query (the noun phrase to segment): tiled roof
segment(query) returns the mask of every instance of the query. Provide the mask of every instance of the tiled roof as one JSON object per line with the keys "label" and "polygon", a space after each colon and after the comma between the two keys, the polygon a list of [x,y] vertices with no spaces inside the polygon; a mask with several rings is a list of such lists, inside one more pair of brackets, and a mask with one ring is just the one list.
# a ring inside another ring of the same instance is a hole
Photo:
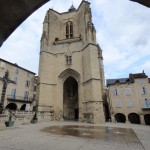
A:
{"label": "tiled roof", "polygon": [[128,82],[133,83],[133,80],[129,78],[121,78],[117,79],[107,79],[106,82],[107,86],[112,85],[117,83],[117,82],[121,84]]}
{"label": "tiled roof", "polygon": [[147,78],[148,76],[144,73],[139,73],[135,74],[129,74],[129,78],[135,79],[136,78]]}
{"label": "tiled roof", "polygon": [[144,72],[144,71],[141,73],[133,74],[129,74],[129,78],[125,78],[113,79],[107,79],[106,82],[107,86],[116,84],[118,81],[119,84],[123,84],[127,82],[133,83],[134,81],[134,79],[141,78],[148,78],[149,82],[150,84],[150,77],[149,79],[148,77]]}

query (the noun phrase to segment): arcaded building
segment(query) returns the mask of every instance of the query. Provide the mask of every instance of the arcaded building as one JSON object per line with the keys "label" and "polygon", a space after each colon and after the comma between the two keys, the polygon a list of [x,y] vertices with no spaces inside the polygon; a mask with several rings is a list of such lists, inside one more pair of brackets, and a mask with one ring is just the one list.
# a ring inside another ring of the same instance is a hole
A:
{"label": "arcaded building", "polygon": [[129,74],[129,77],[127,78],[109,79],[105,80],[107,81],[108,93],[108,101],[111,117],[112,122],[122,122],[126,123],[145,124],[150,125],[150,81],[147,75],[143,72],[144,73]]}
{"label": "arcaded building", "polygon": [[[15,64],[0,58],[0,103],[3,103],[4,109],[9,109],[15,111],[32,111],[33,109],[35,97],[35,93],[34,88],[35,87],[34,83],[35,73],[24,68],[15,63]],[[8,80],[7,81],[7,88],[4,87],[4,80]],[[5,76],[7,72],[8,74],[8,78],[6,79]]]}
{"label": "arcaded building", "polygon": [[105,89],[104,80],[103,62],[102,51],[96,41],[96,31],[92,22],[92,16],[91,12],[90,3],[86,1],[82,1],[78,9],[75,9],[73,5],[71,7],[67,12],[61,13],[54,11],[56,10],[49,9],[46,14],[43,24],[43,32],[41,40],[40,60],[39,65],[39,72],[38,95],[38,111],[42,113],[46,113],[53,112],[54,118],[56,119],[73,120],[86,121],[92,123],[103,123],[104,121],[103,102],[102,98],[103,90]]}

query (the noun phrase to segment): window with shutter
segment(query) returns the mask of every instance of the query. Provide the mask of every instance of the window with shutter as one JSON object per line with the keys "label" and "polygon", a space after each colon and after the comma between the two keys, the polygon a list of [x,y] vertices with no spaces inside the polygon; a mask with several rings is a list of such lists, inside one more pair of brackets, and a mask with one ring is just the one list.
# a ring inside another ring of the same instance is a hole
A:
{"label": "window with shutter", "polygon": [[117,100],[115,102],[115,107],[117,108],[121,108],[121,101]]}
{"label": "window with shutter", "polygon": [[144,103],[144,108],[150,108],[150,99],[145,98]]}
{"label": "window with shutter", "polygon": [[16,68],[15,70],[15,74],[18,75],[19,73],[19,68]]}
{"label": "window with shutter", "polygon": [[28,90],[27,92],[26,90],[24,93],[24,100],[28,100],[29,94]]}
{"label": "window with shutter", "polygon": [[16,95],[16,89],[12,89],[11,92],[11,98],[15,99]]}
{"label": "window with shutter", "polygon": [[125,88],[125,95],[128,95],[126,96],[131,95],[131,89],[129,88]]}
{"label": "window with shutter", "polygon": [[143,95],[147,93],[147,91],[146,87],[142,87],[141,92]]}
{"label": "window with shutter", "polygon": [[17,76],[14,76],[14,82],[17,83]]}
{"label": "window with shutter", "polygon": [[133,107],[133,101],[132,100],[128,100],[127,103],[127,107]]}
{"label": "window with shutter", "polygon": [[114,89],[113,92],[114,96],[118,96],[119,94],[119,89]]}
{"label": "window with shutter", "polygon": [[27,87],[31,86],[30,85],[30,81],[26,80],[25,85]]}

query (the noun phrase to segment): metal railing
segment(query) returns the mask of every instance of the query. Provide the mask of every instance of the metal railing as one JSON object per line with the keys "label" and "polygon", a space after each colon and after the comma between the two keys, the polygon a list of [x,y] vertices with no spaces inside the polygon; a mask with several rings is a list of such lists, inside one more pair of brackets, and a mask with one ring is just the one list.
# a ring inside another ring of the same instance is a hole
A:
{"label": "metal railing", "polygon": [[14,100],[19,101],[25,101],[32,102],[33,100],[33,98],[31,97],[25,97],[12,95],[7,95],[7,99],[9,100],[13,100],[16,101]]}

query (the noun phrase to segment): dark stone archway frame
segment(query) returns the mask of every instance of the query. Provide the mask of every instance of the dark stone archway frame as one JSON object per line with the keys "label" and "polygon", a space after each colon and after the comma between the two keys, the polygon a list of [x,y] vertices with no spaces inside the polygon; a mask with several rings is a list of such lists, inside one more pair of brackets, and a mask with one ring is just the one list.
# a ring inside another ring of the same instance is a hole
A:
{"label": "dark stone archway frame", "polygon": [[125,115],[121,113],[118,113],[113,116],[115,116],[115,120],[118,122],[125,123],[126,121],[126,116]]}
{"label": "dark stone archway frame", "polygon": [[[21,23],[25,20],[35,11],[40,7],[49,1],[51,0],[48,0],[14,0],[16,1],[10,0],[6,0],[8,1],[1,0],[0,3],[0,47],[1,47],[3,43],[12,33]],[[150,7],[150,0],[131,0],[129,1],[137,2],[145,6]]]}
{"label": "dark stone archway frame", "polygon": [[0,48],[3,43],[12,33],[21,23],[25,20],[34,12],[40,7],[50,0],[16,0],[15,1],[11,0],[6,0],[8,1],[1,0],[0,3]]}
{"label": "dark stone archway frame", "polygon": [[150,125],[150,114],[145,114],[144,117],[145,123],[146,125]]}
{"label": "dark stone archway frame", "polygon": [[141,124],[140,116],[138,114],[134,113],[130,113],[128,116],[128,121],[129,119],[130,123],[137,124]]}
{"label": "dark stone archway frame", "polygon": [[15,111],[19,108],[18,107],[16,103],[10,103],[4,108],[7,109]]}

